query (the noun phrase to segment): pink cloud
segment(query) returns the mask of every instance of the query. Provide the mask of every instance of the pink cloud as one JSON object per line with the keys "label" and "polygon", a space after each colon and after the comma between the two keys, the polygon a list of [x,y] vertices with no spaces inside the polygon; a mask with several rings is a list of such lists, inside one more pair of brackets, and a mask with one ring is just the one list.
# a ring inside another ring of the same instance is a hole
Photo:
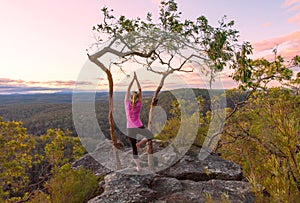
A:
{"label": "pink cloud", "polygon": [[0,85],[4,85],[17,84],[23,84],[26,82],[23,80],[19,80],[21,79],[17,80],[16,80],[8,78],[0,78]]}
{"label": "pink cloud", "polygon": [[259,56],[263,56],[272,55],[272,50],[277,47],[278,49],[278,53],[287,58],[300,54],[300,31],[296,31],[296,32],[291,33],[280,37],[272,38],[268,40],[265,40],[253,43],[254,53],[254,55]]}
{"label": "pink cloud", "polygon": [[300,0],[285,0],[282,5],[284,8],[288,8],[288,10],[292,11],[296,10],[300,8]]}
{"label": "pink cloud", "polygon": [[143,88],[149,90],[155,90],[157,87],[157,85],[151,84],[147,84],[143,85]]}
{"label": "pink cloud", "polygon": [[75,85],[75,81],[53,81],[48,83],[49,85],[58,86],[74,86]]}
{"label": "pink cloud", "polygon": [[[288,11],[298,11],[300,8],[300,0],[285,0],[283,4],[282,3],[282,7],[287,8]],[[292,17],[288,19],[288,22],[292,23],[296,23],[296,24],[300,25],[300,13],[298,13]]]}
{"label": "pink cloud", "polygon": [[288,19],[288,22],[294,22],[298,24],[299,26],[300,24],[300,13],[297,14],[293,16],[293,17]]}
{"label": "pink cloud", "polygon": [[28,81],[30,82],[26,82],[26,84],[31,85],[41,84],[39,83],[41,82],[33,81]]}
{"label": "pink cloud", "polygon": [[[52,87],[50,86],[59,87],[70,87],[70,88],[74,87],[74,86],[76,82],[71,80],[67,81],[32,81],[16,80],[8,78],[0,78],[0,85],[10,85],[27,86],[34,86],[32,85],[39,86],[47,86]],[[92,83],[87,81],[80,81],[82,82],[77,82],[77,84],[84,85],[92,85]]]}
{"label": "pink cloud", "polygon": [[0,78],[0,94],[5,94],[26,93],[50,93],[64,91],[68,91],[68,92],[72,91],[72,89],[75,83],[74,81],[50,81],[46,82],[34,81],[27,81],[14,79],[6,78]]}
{"label": "pink cloud", "polygon": [[[205,76],[201,74],[194,72],[190,72],[192,73],[186,73],[180,76],[186,84],[185,83],[184,87],[204,88],[209,88],[209,80],[208,76]],[[224,70],[223,74],[220,75],[220,80],[216,80],[212,85],[212,88],[221,88],[228,89],[237,87],[237,83],[230,77],[227,75],[231,74],[229,72]]]}
{"label": "pink cloud", "polygon": [[261,24],[261,27],[264,28],[268,28],[272,26],[272,23],[268,22]]}

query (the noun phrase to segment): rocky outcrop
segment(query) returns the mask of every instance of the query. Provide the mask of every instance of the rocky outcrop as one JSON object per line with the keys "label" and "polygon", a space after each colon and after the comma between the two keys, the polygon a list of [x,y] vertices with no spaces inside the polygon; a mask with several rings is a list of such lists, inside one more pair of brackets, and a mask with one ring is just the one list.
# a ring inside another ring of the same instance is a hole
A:
{"label": "rocky outcrop", "polygon": [[182,180],[205,181],[214,179],[225,180],[236,180],[240,181],[242,178],[242,172],[240,166],[231,162],[225,160],[215,154],[210,154],[207,158],[203,160],[199,160],[198,155],[200,151],[199,147],[192,146],[188,152],[183,157],[183,158],[171,167],[161,172],[160,174],[165,176],[172,177]]}
{"label": "rocky outcrop", "polygon": [[223,159],[217,155],[212,153],[205,160],[200,160],[198,156],[200,148],[192,146],[189,150],[179,161],[168,168],[157,173],[151,173],[145,168],[137,175],[127,175],[131,172],[134,173],[134,167],[121,170],[123,171],[112,172],[97,162],[88,154],[73,164],[73,167],[83,166],[92,170],[96,175],[106,175],[103,181],[99,184],[103,189],[104,193],[90,200],[89,203],[98,203],[102,202],[106,203],[125,202],[155,202],[159,203],[192,202],[206,202],[209,200],[216,202],[226,201],[235,202],[254,202],[254,195],[251,190],[251,185],[243,179],[242,171],[239,165]]}

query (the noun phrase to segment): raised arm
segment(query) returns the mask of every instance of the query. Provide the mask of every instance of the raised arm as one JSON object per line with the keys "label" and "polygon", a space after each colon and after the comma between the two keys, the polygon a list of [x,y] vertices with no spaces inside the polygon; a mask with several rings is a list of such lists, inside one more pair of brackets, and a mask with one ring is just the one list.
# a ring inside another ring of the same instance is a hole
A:
{"label": "raised arm", "polygon": [[136,72],[134,72],[134,77],[136,80],[136,81],[138,88],[138,92],[139,90],[138,94],[140,102],[142,102],[142,91],[141,86],[137,78]]}
{"label": "raised arm", "polygon": [[125,95],[124,102],[129,101],[130,100],[129,96],[130,98],[130,91],[132,86],[135,79],[135,77],[133,77],[133,78],[129,85],[127,89],[127,91]]}

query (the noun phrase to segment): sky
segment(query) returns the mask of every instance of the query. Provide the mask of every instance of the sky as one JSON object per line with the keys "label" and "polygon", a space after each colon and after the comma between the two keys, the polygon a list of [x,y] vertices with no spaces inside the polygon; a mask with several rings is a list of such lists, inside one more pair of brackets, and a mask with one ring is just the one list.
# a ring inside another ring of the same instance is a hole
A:
{"label": "sky", "polygon": [[[61,90],[72,91],[77,80],[88,59],[86,49],[96,42],[92,27],[103,21],[101,9],[105,6],[114,10],[113,14],[117,16],[124,15],[130,18],[145,17],[148,12],[152,12],[154,20],[158,15],[159,9],[159,0],[71,0],[0,0],[0,25],[1,29],[0,36],[0,94],[19,93],[53,92]],[[199,16],[204,15],[212,24],[216,24],[221,17],[226,15],[228,19],[235,21],[235,28],[240,31],[241,40],[248,41],[253,45],[255,56],[266,56],[272,54],[272,49],[278,47],[279,52],[286,57],[300,54],[300,0],[254,0],[250,1],[238,0],[176,0],[183,19],[195,20]],[[236,85],[224,78],[224,87],[229,88]],[[198,79],[189,77],[185,83],[195,83]],[[149,85],[150,89],[154,86]]]}

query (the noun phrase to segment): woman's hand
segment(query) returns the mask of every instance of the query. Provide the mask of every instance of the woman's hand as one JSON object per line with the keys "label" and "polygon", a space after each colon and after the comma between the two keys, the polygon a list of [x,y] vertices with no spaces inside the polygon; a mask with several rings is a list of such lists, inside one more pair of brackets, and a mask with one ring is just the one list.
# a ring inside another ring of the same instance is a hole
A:
{"label": "woman's hand", "polygon": [[137,78],[136,72],[134,72],[134,78],[136,81],[138,87],[139,93],[138,92],[140,102],[142,102],[142,93],[141,86]]}
{"label": "woman's hand", "polygon": [[134,71],[134,76],[130,83],[129,84],[129,85],[126,92],[124,102],[131,100],[130,99],[130,91],[132,86],[134,82],[134,80],[137,80],[136,74]]}

